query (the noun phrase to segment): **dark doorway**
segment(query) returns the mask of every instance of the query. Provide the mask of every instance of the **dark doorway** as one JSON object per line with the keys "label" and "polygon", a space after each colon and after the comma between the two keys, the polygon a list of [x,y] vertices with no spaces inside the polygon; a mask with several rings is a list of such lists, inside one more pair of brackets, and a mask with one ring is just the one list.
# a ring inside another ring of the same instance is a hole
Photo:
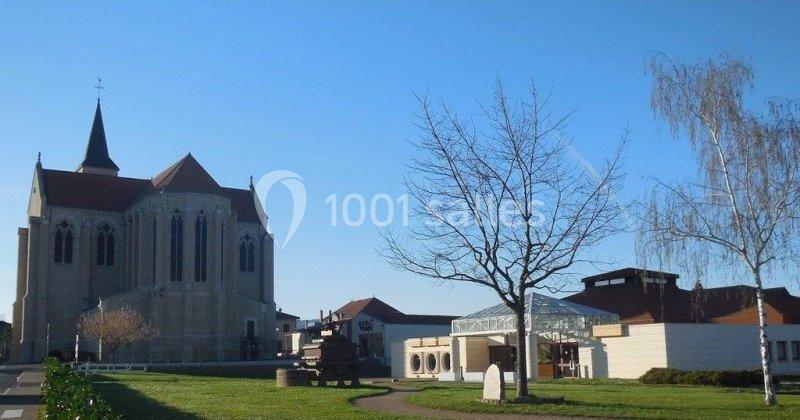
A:
{"label": "dark doorway", "polygon": [[490,364],[497,364],[501,371],[506,372],[511,372],[515,371],[516,361],[516,348],[513,346],[502,345],[504,346],[489,346],[489,360]]}

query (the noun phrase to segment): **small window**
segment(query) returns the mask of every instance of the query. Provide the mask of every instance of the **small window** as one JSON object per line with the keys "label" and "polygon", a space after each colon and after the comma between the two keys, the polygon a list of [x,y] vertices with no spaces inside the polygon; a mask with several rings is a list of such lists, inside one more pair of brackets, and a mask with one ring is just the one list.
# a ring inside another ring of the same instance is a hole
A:
{"label": "small window", "polygon": [[435,355],[433,354],[428,354],[426,358],[426,366],[428,371],[432,371],[436,370],[437,366],[437,360]]}
{"label": "small window", "polygon": [[596,287],[600,287],[609,285],[609,281],[607,280],[598,280],[600,281],[596,281],[595,284]]}
{"label": "small window", "polygon": [[792,360],[795,361],[800,361],[800,341],[793,341],[791,342],[792,352]]}
{"label": "small window", "polygon": [[643,283],[648,284],[655,284],[662,285],[667,284],[667,283],[666,279],[660,278],[651,278],[645,277],[643,278],[642,279]]}
{"label": "small window", "polygon": [[625,284],[625,280],[624,278],[622,279],[615,279],[609,280],[609,284],[612,285],[614,285]]}
{"label": "small window", "polygon": [[421,360],[419,355],[415,354],[411,356],[410,361],[410,366],[413,372],[419,372],[421,368]]}
{"label": "small window", "polygon": [[773,342],[769,341],[767,343],[767,360],[770,361],[771,361],[773,356],[772,347],[772,343]]}
{"label": "small window", "polygon": [[785,341],[777,341],[777,355],[778,361],[786,361],[787,359],[787,342]]}
{"label": "small window", "polygon": [[444,353],[441,357],[441,361],[443,370],[450,372],[451,370],[451,358],[450,353]]}

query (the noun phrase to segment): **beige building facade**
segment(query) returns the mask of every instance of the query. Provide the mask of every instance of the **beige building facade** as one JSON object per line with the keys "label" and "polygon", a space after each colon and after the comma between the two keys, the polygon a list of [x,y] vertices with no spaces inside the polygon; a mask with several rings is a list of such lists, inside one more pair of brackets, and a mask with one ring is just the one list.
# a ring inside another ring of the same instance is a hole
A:
{"label": "beige building facade", "polygon": [[105,311],[124,305],[139,310],[160,332],[153,340],[121,351],[120,360],[170,362],[248,360],[268,358],[274,354],[275,310],[273,291],[273,238],[265,230],[266,218],[253,188],[240,189],[221,187],[190,154],[151,179],[118,177],[119,169],[109,156],[99,101],[85,158],[76,171],[46,170],[39,160],[35,165],[28,209],[28,226],[20,228],[16,301],[13,308],[12,359],[21,362],[37,361],[54,350],[68,356],[74,346],[77,320],[82,313],[96,309],[101,300]]}

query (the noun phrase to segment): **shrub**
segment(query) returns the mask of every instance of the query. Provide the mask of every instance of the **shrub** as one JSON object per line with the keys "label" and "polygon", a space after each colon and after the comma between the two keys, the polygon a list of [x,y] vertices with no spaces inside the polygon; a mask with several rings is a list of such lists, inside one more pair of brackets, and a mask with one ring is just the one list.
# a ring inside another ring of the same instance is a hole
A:
{"label": "shrub", "polygon": [[675,369],[661,368],[652,368],[639,378],[641,382],[647,384],[672,384],[705,385],[736,387],[759,385],[763,382],[763,373],[759,370],[725,371],[684,371]]}
{"label": "shrub", "polygon": [[45,378],[42,387],[42,401],[45,408],[46,418],[63,419],[119,419],[118,415],[114,414],[106,402],[102,400],[93,388],[87,377],[74,371],[71,367],[62,363],[55,358],[50,357],[45,360],[44,371]]}

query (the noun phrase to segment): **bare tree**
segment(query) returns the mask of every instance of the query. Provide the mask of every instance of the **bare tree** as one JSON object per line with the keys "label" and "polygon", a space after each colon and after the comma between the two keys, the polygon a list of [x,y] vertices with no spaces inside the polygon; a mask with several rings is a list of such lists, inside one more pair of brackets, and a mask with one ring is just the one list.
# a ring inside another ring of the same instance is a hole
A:
{"label": "bare tree", "polygon": [[79,335],[98,340],[102,339],[103,346],[112,353],[114,362],[116,362],[117,350],[123,347],[135,343],[147,341],[158,334],[157,330],[147,322],[141,313],[127,307],[83,314],[79,319],[78,326]]}
{"label": "bare tree", "polygon": [[599,262],[587,251],[606,237],[619,231],[622,210],[613,197],[621,185],[621,147],[601,171],[586,171],[567,156],[571,146],[561,135],[573,112],[555,118],[550,112],[550,95],[541,96],[532,83],[529,101],[510,103],[499,80],[495,88],[493,105],[483,108],[486,126],[483,130],[476,128],[475,123],[462,120],[444,103],[435,108],[426,97],[419,97],[418,127],[422,133],[415,145],[419,152],[410,165],[406,185],[413,202],[408,229],[401,234],[383,231],[387,246],[382,252],[395,267],[442,281],[469,282],[490,288],[516,314],[517,350],[517,394],[520,399],[528,398],[525,334],[525,294],[530,289],[547,289],[554,291],[564,287],[570,268],[578,264]]}
{"label": "bare tree", "polygon": [[699,176],[686,182],[672,183],[657,180],[655,190],[646,209],[640,245],[641,252],[668,262],[681,259],[691,263],[698,274],[702,274],[710,262],[718,262],[717,267],[738,267],[750,275],[754,284],[758,310],[761,363],[764,375],[765,404],[772,405],[776,402],[768,356],[767,323],[763,289],[764,273],[777,264],[796,260],[798,224],[800,220],[800,130],[796,105],[786,101],[770,101],[765,115],[756,115],[743,108],[743,91],[752,84],[752,68],[740,59],[724,55],[718,59],[694,64],[675,63],[662,56],[653,57],[648,68],[653,75],[651,106],[655,113],[668,123],[673,137],[677,139],[683,134],[688,137],[699,167]]}

